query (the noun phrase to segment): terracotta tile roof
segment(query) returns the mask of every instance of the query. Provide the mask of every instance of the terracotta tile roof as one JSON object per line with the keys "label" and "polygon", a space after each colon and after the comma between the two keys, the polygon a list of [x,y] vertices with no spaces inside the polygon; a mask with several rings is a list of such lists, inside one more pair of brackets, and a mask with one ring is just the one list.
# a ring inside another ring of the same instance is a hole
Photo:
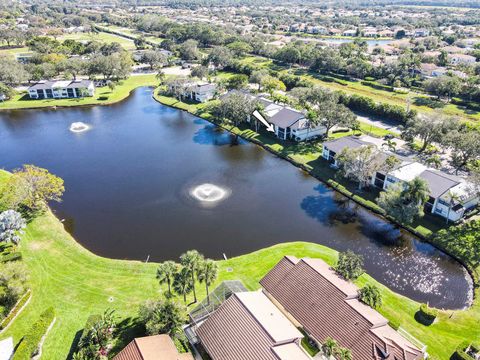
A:
{"label": "terracotta tile roof", "polygon": [[267,297],[261,292],[246,292],[244,293],[235,293],[229,298],[204,322],[200,324],[196,332],[200,342],[213,360],[302,360],[294,357],[288,357],[288,353],[293,353],[291,348],[277,349],[279,356],[275,350],[278,345],[291,344],[301,350],[295,341],[304,337],[295,327]]}
{"label": "terracotta tile roof", "polygon": [[289,314],[295,318],[311,336],[321,343],[328,337],[335,339],[340,345],[351,350],[354,360],[362,360],[381,359],[386,357],[381,356],[382,351],[403,360],[421,359],[423,356],[420,350],[413,345],[390,327],[382,316],[372,309],[362,304],[352,296],[354,291],[359,292],[353,284],[346,285],[344,280],[339,281],[338,276],[322,260],[302,259],[296,262],[290,258],[284,258],[259,282],[268,294],[276,300]]}
{"label": "terracotta tile roof", "polygon": [[165,360],[193,360],[191,353],[179,354],[171,338],[167,335],[157,335],[151,336],[137,338],[132,341],[118,354],[112,360],[156,360],[160,359]]}

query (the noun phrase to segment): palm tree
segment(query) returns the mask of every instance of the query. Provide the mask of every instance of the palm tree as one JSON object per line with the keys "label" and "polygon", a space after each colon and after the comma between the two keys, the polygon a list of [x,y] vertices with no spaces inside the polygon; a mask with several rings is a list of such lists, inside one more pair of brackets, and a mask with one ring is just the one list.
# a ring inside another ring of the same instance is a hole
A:
{"label": "palm tree", "polygon": [[191,277],[191,281],[194,297],[194,301],[196,304],[197,300],[195,286],[195,276],[198,270],[199,265],[203,259],[203,257],[198,251],[194,250],[190,250],[180,256],[180,262],[183,267],[187,269]]}
{"label": "palm tree", "polygon": [[183,295],[184,303],[186,303],[186,295],[189,294],[192,290],[193,286],[192,279],[189,269],[185,267],[184,267],[174,275],[173,288],[175,292],[179,295]]}
{"label": "palm tree", "polygon": [[448,225],[450,213],[455,203],[455,202],[459,200],[459,196],[456,194],[450,191],[448,193],[449,198],[450,196],[448,211],[446,219],[446,224]]}
{"label": "palm tree", "polygon": [[322,349],[324,353],[327,357],[330,357],[334,355],[336,351],[338,345],[336,341],[333,339],[329,337],[327,337],[327,338],[323,344],[322,347]]}
{"label": "palm tree", "polygon": [[382,147],[385,147],[390,151],[394,153],[395,153],[396,149],[397,143],[391,139],[387,139],[382,145]]}
{"label": "palm tree", "polygon": [[428,198],[430,193],[428,185],[426,181],[416,176],[413,180],[408,183],[408,187],[404,191],[405,199],[410,202],[417,204],[421,204],[425,202]]}
{"label": "palm tree", "polygon": [[338,360],[353,360],[352,355],[350,350],[345,348],[339,347],[341,348],[337,348],[336,353]]}
{"label": "palm tree", "polygon": [[163,80],[164,82],[166,76],[164,72],[160,69],[159,69],[156,75],[156,79],[161,83],[163,83]]}
{"label": "palm tree", "polygon": [[207,303],[210,304],[209,293],[209,286],[216,280],[218,273],[218,266],[215,260],[207,259],[201,263],[197,271],[197,277],[200,282],[205,282],[207,298]]}
{"label": "palm tree", "polygon": [[156,278],[158,279],[160,284],[162,284],[167,283],[168,287],[168,293],[170,297],[172,296],[171,289],[171,284],[174,278],[175,274],[177,270],[177,264],[176,264],[172,261],[166,261],[162,263],[158,266]]}

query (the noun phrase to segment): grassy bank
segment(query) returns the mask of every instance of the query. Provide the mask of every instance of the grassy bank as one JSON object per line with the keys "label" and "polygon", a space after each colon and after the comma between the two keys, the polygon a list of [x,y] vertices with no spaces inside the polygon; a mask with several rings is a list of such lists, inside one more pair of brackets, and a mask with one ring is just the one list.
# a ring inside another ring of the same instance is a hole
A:
{"label": "grassy bank", "polygon": [[[77,243],[64,229],[62,224],[52,213],[48,212],[32,221],[28,226],[20,246],[30,273],[32,300],[8,330],[1,338],[12,336],[17,344],[28,328],[44,310],[51,306],[55,307],[57,320],[45,342],[43,349],[43,358],[53,360],[66,358],[77,334],[82,328],[88,316],[93,313],[101,313],[107,308],[115,309],[119,319],[127,330],[122,332],[118,347],[129,341],[135,334],[134,328],[127,329],[137,315],[138,305],[144,300],[161,296],[161,290],[155,279],[156,264],[133,261],[106,259],[92,254]],[[429,346],[429,353],[440,359],[447,359],[459,343],[464,339],[474,340],[478,338],[478,323],[480,319],[480,308],[477,301],[468,311],[456,311],[440,312],[439,319],[436,323],[428,327],[418,324],[413,318],[420,304],[394,293],[365,274],[356,282],[360,286],[369,283],[375,283],[380,287],[384,301],[380,312],[390,320],[400,321],[402,327]],[[219,261],[219,277],[215,285],[224,280],[239,279],[251,290],[259,288],[258,281],[285,255],[320,258],[333,265],[337,258],[337,253],[333,250],[317,244],[301,242],[292,242],[278,245],[224,261]],[[200,299],[206,295],[202,285],[197,287]],[[4,172],[0,172],[0,185],[8,175]],[[231,268],[232,272],[227,272],[226,268]]]}
{"label": "grassy bank", "polygon": [[128,97],[131,91],[140,86],[154,86],[158,84],[158,82],[153,74],[151,75],[141,75],[131,76],[127,79],[123,81],[112,91],[107,87],[97,88],[94,96],[92,97],[77,98],[73,99],[51,99],[31,100],[24,92],[15,96],[10,100],[0,103],[0,110],[8,110],[34,108],[59,107],[84,106],[87,105],[106,105],[118,102]]}

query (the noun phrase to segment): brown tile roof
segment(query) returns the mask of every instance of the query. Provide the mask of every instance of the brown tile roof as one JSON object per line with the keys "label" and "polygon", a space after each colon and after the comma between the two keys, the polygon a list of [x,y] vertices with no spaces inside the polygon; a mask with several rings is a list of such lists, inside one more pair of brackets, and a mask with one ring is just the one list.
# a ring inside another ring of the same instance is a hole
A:
{"label": "brown tile roof", "polygon": [[352,297],[353,285],[342,280],[321,260],[301,259],[296,262],[290,258],[284,258],[259,282],[269,295],[273,297],[284,309],[299,322],[308,333],[319,342],[324,342],[327,337],[333,338],[343,347],[350,349],[355,360],[361,360],[382,359],[381,351],[387,352],[402,360],[422,359],[423,355],[420,350],[413,345],[390,327],[381,315]]}
{"label": "brown tile roof", "polygon": [[171,338],[167,335],[156,335],[154,336],[150,336],[137,338],[132,341],[118,354],[112,360],[189,360],[193,360],[191,353],[179,354]]}
{"label": "brown tile roof", "polygon": [[294,354],[293,349],[289,348],[277,349],[277,345],[293,344],[303,354],[303,350],[294,342],[303,336],[262,292],[245,292],[232,294],[209,318],[199,325],[196,333],[202,345],[213,360],[297,360],[308,359],[309,357],[302,358],[289,356],[289,354]]}

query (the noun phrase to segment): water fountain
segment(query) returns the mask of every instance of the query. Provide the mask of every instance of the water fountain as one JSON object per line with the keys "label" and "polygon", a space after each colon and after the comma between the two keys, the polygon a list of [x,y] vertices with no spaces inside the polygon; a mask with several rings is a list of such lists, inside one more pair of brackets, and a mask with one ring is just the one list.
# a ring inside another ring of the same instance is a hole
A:
{"label": "water fountain", "polygon": [[206,205],[217,205],[220,201],[224,200],[229,196],[230,192],[228,189],[209,183],[205,183],[200,185],[193,187],[189,192],[192,197],[202,203]]}
{"label": "water fountain", "polygon": [[71,124],[69,130],[76,133],[80,133],[86,131],[90,129],[90,126],[82,122],[75,122]]}

